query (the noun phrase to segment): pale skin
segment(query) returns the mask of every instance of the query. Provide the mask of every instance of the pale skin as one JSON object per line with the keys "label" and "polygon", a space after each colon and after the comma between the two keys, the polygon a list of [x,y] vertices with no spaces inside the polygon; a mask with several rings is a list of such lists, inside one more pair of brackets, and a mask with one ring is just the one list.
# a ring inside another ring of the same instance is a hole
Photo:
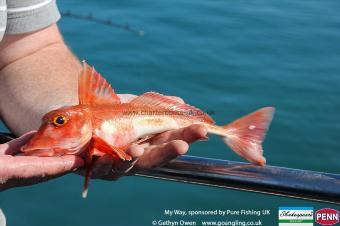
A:
{"label": "pale skin", "polygon": [[[32,136],[33,132],[23,135],[29,131],[36,130],[40,124],[41,117],[49,111],[58,107],[78,104],[77,86],[78,74],[81,67],[79,61],[68,48],[64,42],[56,24],[41,30],[28,34],[5,36],[0,45],[0,116],[12,132],[21,137],[7,144],[0,145],[0,190],[4,190],[12,187],[28,185],[48,180],[75,171],[81,174],[85,162],[78,156],[46,157],[15,156],[19,153],[19,148]],[[206,139],[207,132],[204,126],[198,125],[193,125],[186,128],[162,133],[139,145],[134,145],[126,151],[133,157],[134,161],[124,163],[118,167],[113,165],[113,159],[109,156],[103,156],[98,159],[93,170],[93,178],[113,180],[120,176],[163,165],[172,159],[187,152],[190,143],[200,140]],[[128,102],[136,96],[128,94],[120,95],[121,102]]]}

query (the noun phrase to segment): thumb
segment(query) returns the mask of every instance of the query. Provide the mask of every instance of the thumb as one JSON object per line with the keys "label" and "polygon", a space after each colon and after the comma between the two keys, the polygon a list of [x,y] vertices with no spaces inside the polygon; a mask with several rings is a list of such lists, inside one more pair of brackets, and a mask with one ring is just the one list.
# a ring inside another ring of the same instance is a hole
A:
{"label": "thumb", "polygon": [[7,175],[11,178],[16,178],[27,179],[40,177],[42,178],[47,177],[54,177],[75,170],[80,167],[84,166],[84,161],[80,157],[67,155],[60,157],[47,157],[25,156],[17,156],[13,157],[8,155],[7,164],[8,168],[7,169]]}
{"label": "thumb", "polygon": [[0,183],[0,191],[11,187],[24,186],[34,184],[58,177],[75,170],[80,167],[83,167],[84,161],[80,157],[74,156],[68,155],[70,156],[54,157],[47,157],[25,156],[15,156],[5,155],[0,157],[0,162],[4,164],[0,164],[0,180],[3,184]]}
{"label": "thumb", "polygon": [[32,172],[36,174],[36,175],[40,175],[53,176],[62,174],[77,170],[78,168],[83,167],[84,163],[83,159],[77,156],[71,155],[64,155],[66,156],[56,157],[38,157],[39,159],[37,163],[40,162],[40,167],[36,167]]}

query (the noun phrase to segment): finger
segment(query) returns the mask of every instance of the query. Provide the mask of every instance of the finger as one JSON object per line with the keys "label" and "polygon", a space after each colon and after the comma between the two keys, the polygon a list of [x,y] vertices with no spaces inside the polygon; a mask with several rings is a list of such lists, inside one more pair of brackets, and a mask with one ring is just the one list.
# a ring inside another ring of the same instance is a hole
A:
{"label": "finger", "polygon": [[133,167],[138,160],[144,153],[144,147],[140,146],[142,145],[133,144],[127,151],[126,153],[130,155],[132,158],[132,160],[128,161],[123,161],[119,162],[116,166],[113,166],[113,171],[112,169],[113,174],[124,175],[126,175]]}
{"label": "finger", "polygon": [[20,148],[25,144],[33,137],[36,132],[37,131],[30,131],[17,138],[12,140],[4,144],[0,145],[0,154],[12,155],[16,154],[20,152]]}
{"label": "finger", "polygon": [[63,174],[76,170],[78,168],[83,167],[84,161],[79,157],[71,155],[66,155],[61,157],[47,157],[25,156],[3,156],[5,164],[5,172],[7,179],[15,178],[26,179],[32,179],[36,178],[38,179],[45,180],[56,177]]}
{"label": "finger", "polygon": [[182,140],[190,144],[191,143],[198,140],[206,140],[207,138],[207,130],[205,126],[197,124],[195,124],[188,127],[183,128],[175,130],[168,131],[155,136],[148,141],[153,145],[156,145],[165,143],[174,140]]}
{"label": "finger", "polygon": [[127,103],[131,101],[137,97],[136,95],[130,94],[118,94],[119,97],[122,103]]}
{"label": "finger", "polygon": [[104,155],[100,157],[95,161],[92,171],[92,176],[90,177],[95,179],[98,178],[102,178],[106,176],[111,172],[113,164],[114,164],[114,158],[110,155]]}
{"label": "finger", "polygon": [[102,177],[102,179],[109,180],[116,180],[122,176],[131,175],[130,171],[138,160],[138,158],[136,158],[129,161],[120,161],[115,163],[112,167],[112,169],[106,176]]}
{"label": "finger", "polygon": [[168,143],[160,145],[158,145],[148,149],[143,156],[140,157],[136,164],[135,170],[142,170],[146,169],[160,166],[177,157],[177,156],[185,154],[188,150],[189,146],[188,143],[185,142],[181,140],[175,140]]}
{"label": "finger", "polygon": [[118,159],[116,159],[109,155],[105,155],[98,158],[98,159],[94,164],[92,171],[92,178],[104,178],[109,177],[114,173],[125,173],[133,166],[136,161],[138,157],[142,156],[144,152],[144,148],[139,145],[134,144],[125,152],[129,155],[134,159],[131,161],[125,161]]}
{"label": "finger", "polygon": [[129,149],[125,152],[129,155],[134,159],[141,157],[144,153],[144,147],[141,145],[134,144],[129,147]]}
{"label": "finger", "polygon": [[134,165],[140,156],[142,156],[144,152],[144,148],[142,146],[134,144],[125,152],[128,154],[132,157],[131,161],[114,160],[111,156],[107,156],[105,155],[97,160],[94,167],[92,177],[95,178],[99,178],[109,180],[115,180],[119,178],[121,176],[127,174]]}

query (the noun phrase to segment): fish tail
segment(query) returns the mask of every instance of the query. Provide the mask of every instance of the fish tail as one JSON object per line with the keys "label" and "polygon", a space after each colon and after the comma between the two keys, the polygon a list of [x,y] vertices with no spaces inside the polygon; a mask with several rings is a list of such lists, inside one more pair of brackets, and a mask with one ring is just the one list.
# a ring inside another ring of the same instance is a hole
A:
{"label": "fish tail", "polygon": [[262,143],[265,137],[267,131],[272,120],[276,108],[270,107],[266,107],[258,110],[254,112],[240,118],[224,126],[221,126],[222,130],[224,130],[222,137],[223,141],[235,152],[242,157],[246,159],[250,162],[261,166],[265,165],[266,161],[265,157],[263,156],[263,152]]}

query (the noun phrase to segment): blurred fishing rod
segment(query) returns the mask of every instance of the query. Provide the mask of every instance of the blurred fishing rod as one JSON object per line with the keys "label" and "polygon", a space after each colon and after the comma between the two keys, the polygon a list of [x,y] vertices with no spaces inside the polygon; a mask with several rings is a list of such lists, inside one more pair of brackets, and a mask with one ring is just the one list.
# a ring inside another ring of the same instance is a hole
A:
{"label": "blurred fishing rod", "polygon": [[67,11],[62,11],[61,14],[63,17],[67,17],[77,19],[89,21],[107,26],[116,28],[128,31],[129,32],[133,33],[139,36],[144,36],[145,32],[142,30],[140,30],[133,28],[130,27],[129,24],[121,24],[114,22],[110,19],[104,19],[97,17],[93,16],[93,14],[91,13],[85,14],[87,15],[75,13],[70,11],[71,10],[65,10]]}
{"label": "blurred fishing rod", "polygon": [[[232,161],[205,158],[189,156],[181,156],[162,167],[151,169],[138,173],[137,176],[168,180],[180,182],[204,185],[230,189],[254,192],[308,200],[320,202],[324,202],[336,204],[340,204],[340,174],[335,174],[271,166],[262,167],[250,164]],[[6,142],[14,138],[14,135],[7,133],[0,133],[0,143]]]}

